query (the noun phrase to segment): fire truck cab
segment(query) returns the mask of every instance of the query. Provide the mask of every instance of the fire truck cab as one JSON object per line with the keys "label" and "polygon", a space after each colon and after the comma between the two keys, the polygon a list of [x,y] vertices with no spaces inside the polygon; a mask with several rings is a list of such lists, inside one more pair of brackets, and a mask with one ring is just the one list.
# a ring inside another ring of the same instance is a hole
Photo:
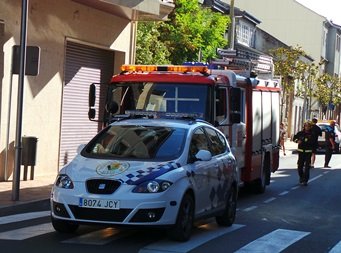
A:
{"label": "fire truck cab", "polygon": [[[263,193],[270,182],[271,172],[277,171],[279,164],[279,117],[280,87],[277,81],[256,79],[239,74],[235,71],[226,69],[210,69],[206,66],[182,66],[122,65],[120,74],[113,76],[106,92],[106,98],[96,90],[96,84],[91,84],[89,98],[89,119],[96,120],[96,105],[99,109],[99,117],[103,117],[103,122],[109,122],[118,118],[122,115],[129,115],[129,112],[148,112],[150,116],[154,112],[164,112],[170,116],[181,113],[185,117],[196,117],[209,122],[222,131],[227,138],[237,162],[240,176],[240,184],[253,185],[256,193]],[[99,103],[95,104],[95,94],[102,98]]]}

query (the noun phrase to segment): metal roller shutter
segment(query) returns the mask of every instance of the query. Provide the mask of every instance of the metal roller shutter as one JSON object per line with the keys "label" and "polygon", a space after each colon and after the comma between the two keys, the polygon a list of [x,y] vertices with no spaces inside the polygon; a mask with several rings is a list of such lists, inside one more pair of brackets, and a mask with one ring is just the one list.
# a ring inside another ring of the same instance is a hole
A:
{"label": "metal roller shutter", "polygon": [[[113,74],[113,68],[114,52],[89,46],[67,41],[66,49],[65,78],[63,93],[62,113],[61,132],[60,146],[59,163],[60,167],[71,161],[76,154],[77,147],[83,143],[87,143],[101,128],[101,123],[93,122],[88,119],[88,97],[89,87],[91,83],[108,82]],[[106,87],[103,84],[100,89],[97,85],[96,93],[96,97],[101,99],[96,99],[96,108],[97,116],[102,113],[98,110],[100,100],[103,104]]]}

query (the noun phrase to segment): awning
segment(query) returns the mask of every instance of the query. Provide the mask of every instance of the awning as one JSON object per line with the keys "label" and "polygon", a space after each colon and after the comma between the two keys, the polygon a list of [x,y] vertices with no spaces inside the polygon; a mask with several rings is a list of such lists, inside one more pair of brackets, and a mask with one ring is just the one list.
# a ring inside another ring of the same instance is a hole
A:
{"label": "awning", "polygon": [[124,0],[126,1],[118,0],[72,0],[81,4],[115,15],[132,21],[151,20],[166,20],[169,13],[174,9],[174,5],[171,1],[167,0]]}

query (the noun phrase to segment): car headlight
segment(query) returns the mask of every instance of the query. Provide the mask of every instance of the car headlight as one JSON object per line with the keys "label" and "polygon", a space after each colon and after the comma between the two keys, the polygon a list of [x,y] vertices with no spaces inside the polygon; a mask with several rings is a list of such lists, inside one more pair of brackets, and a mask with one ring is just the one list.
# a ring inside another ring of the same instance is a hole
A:
{"label": "car headlight", "polygon": [[139,185],[134,188],[133,192],[138,193],[157,193],[165,191],[172,185],[172,183],[168,181],[162,180],[151,180],[153,181],[148,181],[143,183]]}
{"label": "car headlight", "polygon": [[60,188],[69,189],[73,189],[74,187],[73,183],[69,176],[68,176],[65,174],[60,174],[62,175],[58,175],[56,180],[55,185],[56,186]]}

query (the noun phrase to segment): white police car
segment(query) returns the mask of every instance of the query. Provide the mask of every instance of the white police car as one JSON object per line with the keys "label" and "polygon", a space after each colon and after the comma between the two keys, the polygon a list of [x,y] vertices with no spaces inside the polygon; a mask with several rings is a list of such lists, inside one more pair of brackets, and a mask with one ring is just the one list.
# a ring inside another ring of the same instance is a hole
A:
{"label": "white police car", "polygon": [[73,160],[60,171],[54,184],[51,195],[51,217],[53,226],[56,231],[68,233],[75,231],[81,223],[117,225],[148,226],[164,226],[173,240],[184,241],[189,240],[194,221],[202,218],[215,217],[218,224],[224,226],[231,226],[235,220],[238,189],[238,179],[235,159],[225,138],[221,132],[209,124],[202,121],[165,119],[126,119],[113,123],[98,134],[85,146]]}

